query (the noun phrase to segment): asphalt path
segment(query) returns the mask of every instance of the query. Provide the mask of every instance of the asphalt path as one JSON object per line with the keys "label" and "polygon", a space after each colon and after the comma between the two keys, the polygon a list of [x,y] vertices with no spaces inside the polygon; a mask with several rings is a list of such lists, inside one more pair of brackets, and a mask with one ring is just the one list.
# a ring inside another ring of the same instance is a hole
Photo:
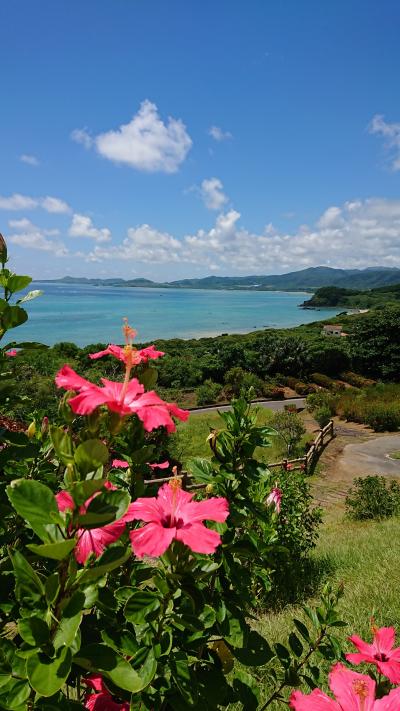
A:
{"label": "asphalt path", "polygon": [[352,472],[354,476],[374,474],[395,477],[400,477],[400,460],[392,459],[388,456],[392,452],[400,450],[400,435],[389,435],[375,438],[369,440],[361,443],[346,445],[341,456],[340,461],[341,466],[346,470]]}
{"label": "asphalt path", "polygon": [[[253,404],[273,411],[283,411],[286,405],[296,405],[298,409],[303,409],[305,406],[305,398],[292,398],[294,399],[278,400],[263,400],[254,402]],[[232,408],[230,405],[226,405],[216,406],[218,405],[201,408],[191,409],[190,412],[191,415],[201,414],[214,411],[226,411]]]}

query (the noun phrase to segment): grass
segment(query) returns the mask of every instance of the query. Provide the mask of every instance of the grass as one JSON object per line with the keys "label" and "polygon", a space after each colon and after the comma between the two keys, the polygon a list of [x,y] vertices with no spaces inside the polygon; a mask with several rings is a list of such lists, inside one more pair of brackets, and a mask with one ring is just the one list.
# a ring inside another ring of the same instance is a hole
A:
{"label": "grass", "polygon": [[[193,457],[211,457],[211,452],[207,440],[209,434],[211,429],[220,429],[224,427],[224,423],[222,419],[215,410],[207,413],[192,414],[186,423],[179,423],[176,433],[171,436],[169,440],[169,447],[173,455],[182,462],[185,468],[189,459]],[[271,447],[265,448],[257,448],[256,455],[258,459],[264,462],[273,462],[278,461],[285,456],[285,451],[284,444],[278,435],[271,438]],[[273,416],[272,411],[265,408],[259,408],[258,419],[258,423],[263,425],[270,424]]]}
{"label": "grass", "polygon": [[[359,523],[341,519],[329,524],[324,524],[319,542],[312,556],[313,566],[319,575],[335,584],[343,583],[345,592],[340,604],[339,611],[341,618],[348,623],[347,628],[339,628],[336,633],[343,642],[346,650],[351,651],[351,644],[345,640],[349,634],[357,634],[368,641],[371,637],[371,618],[379,626],[393,626],[400,632],[400,599],[398,592],[400,585],[400,518],[392,518],[384,521]],[[292,617],[304,618],[300,606],[289,606],[281,611],[260,615],[257,625],[258,629],[268,640],[270,644],[277,642],[285,642],[292,629]],[[268,698],[270,687],[268,679],[268,667],[257,671],[262,699]],[[273,710],[283,708],[281,704],[269,707]],[[313,603],[309,599],[306,604]]]}
{"label": "grass", "polygon": [[392,459],[400,460],[400,451],[394,451],[389,454],[389,457]]}

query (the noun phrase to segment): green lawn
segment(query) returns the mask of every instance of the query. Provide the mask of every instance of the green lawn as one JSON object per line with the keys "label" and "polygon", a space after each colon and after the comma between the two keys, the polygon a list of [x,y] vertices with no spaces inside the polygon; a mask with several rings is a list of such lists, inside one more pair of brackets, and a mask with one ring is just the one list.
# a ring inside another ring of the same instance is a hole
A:
{"label": "green lawn", "polygon": [[400,459],[400,451],[394,451],[396,452],[391,452],[389,456],[390,456],[390,458],[398,460]]}
{"label": "green lawn", "polygon": [[[178,425],[177,432],[170,437],[169,442],[169,447],[172,454],[186,466],[189,459],[193,457],[211,457],[211,452],[207,440],[210,430],[223,428],[224,424],[223,421],[216,411],[211,411],[207,413],[196,414],[192,413],[187,421]],[[278,435],[271,438],[271,447],[256,450],[257,456],[261,461],[268,462],[273,462],[278,461],[284,457],[284,444]],[[258,420],[260,424],[267,424],[271,422],[273,415],[272,411],[264,408],[259,408]]]}
{"label": "green lawn", "polygon": [[[329,580],[336,584],[343,583],[345,592],[339,607],[341,618],[348,623],[348,628],[337,629],[337,636],[342,638],[349,652],[352,644],[345,641],[348,635],[355,634],[369,640],[371,636],[371,617],[378,626],[394,626],[399,632],[400,642],[400,518],[393,518],[385,521],[362,523],[340,520],[323,526],[320,539],[313,556],[317,569],[324,570],[323,582]],[[304,618],[300,606],[289,606],[281,611],[259,615],[258,630],[272,643],[285,641],[292,628],[291,621],[293,617]],[[263,698],[268,698],[268,667],[257,671]],[[282,708],[281,704],[269,707],[274,710]],[[313,603],[309,599],[306,604]]]}

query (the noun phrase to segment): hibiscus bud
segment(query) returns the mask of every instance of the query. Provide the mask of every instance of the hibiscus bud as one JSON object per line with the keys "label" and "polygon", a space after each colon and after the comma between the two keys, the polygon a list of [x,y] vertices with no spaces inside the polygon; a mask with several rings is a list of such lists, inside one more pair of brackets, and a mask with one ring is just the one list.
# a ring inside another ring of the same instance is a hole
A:
{"label": "hibiscus bud", "polygon": [[122,417],[116,412],[111,412],[109,413],[108,422],[108,427],[110,431],[111,434],[118,434],[122,427],[124,421]]}
{"label": "hibiscus bud", "polygon": [[0,232],[0,261],[4,268],[4,266],[7,261],[7,248],[5,240],[2,234]]}
{"label": "hibiscus bud", "polygon": [[207,494],[211,494],[213,491],[213,484],[207,484],[206,488],[205,490]]}
{"label": "hibiscus bud", "polygon": [[99,426],[100,415],[102,415],[97,407],[93,412],[88,415],[87,416],[87,421],[89,430],[93,433],[97,433]]}
{"label": "hibiscus bud", "polygon": [[74,415],[71,408],[69,404],[69,400],[76,394],[74,391],[67,391],[64,395],[60,400],[59,405],[59,413],[62,418],[66,423],[70,424],[74,419]]}
{"label": "hibiscus bud", "polygon": [[44,435],[48,432],[49,426],[49,420],[47,416],[44,416],[42,420],[41,427],[41,434]]}
{"label": "hibiscus bud", "polygon": [[36,432],[36,425],[35,421],[32,421],[28,427],[26,431],[27,436],[31,439],[35,436]]}

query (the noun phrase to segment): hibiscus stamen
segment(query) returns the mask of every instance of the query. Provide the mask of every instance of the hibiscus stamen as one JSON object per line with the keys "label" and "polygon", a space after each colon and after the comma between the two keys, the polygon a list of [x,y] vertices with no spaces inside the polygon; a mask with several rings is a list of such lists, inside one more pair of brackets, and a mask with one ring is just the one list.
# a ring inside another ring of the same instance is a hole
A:
{"label": "hibiscus stamen", "polygon": [[123,320],[124,324],[122,328],[125,340],[124,352],[126,357],[125,362],[125,373],[123,385],[120,396],[119,402],[123,403],[127,390],[129,384],[131,371],[134,365],[138,363],[136,356],[137,349],[132,346],[132,342],[137,332],[129,326],[128,320],[125,316]]}
{"label": "hibiscus stamen", "polygon": [[362,679],[354,680],[352,685],[355,694],[359,697],[360,701],[360,711],[364,711],[365,707],[365,702],[369,695],[368,686],[366,681]]}
{"label": "hibiscus stamen", "polygon": [[175,514],[177,503],[178,493],[182,486],[181,478],[180,480],[177,476],[177,468],[173,466],[174,478],[169,481],[169,485],[172,490],[173,494],[172,499],[172,504],[170,516],[170,525],[173,526],[175,521]]}

